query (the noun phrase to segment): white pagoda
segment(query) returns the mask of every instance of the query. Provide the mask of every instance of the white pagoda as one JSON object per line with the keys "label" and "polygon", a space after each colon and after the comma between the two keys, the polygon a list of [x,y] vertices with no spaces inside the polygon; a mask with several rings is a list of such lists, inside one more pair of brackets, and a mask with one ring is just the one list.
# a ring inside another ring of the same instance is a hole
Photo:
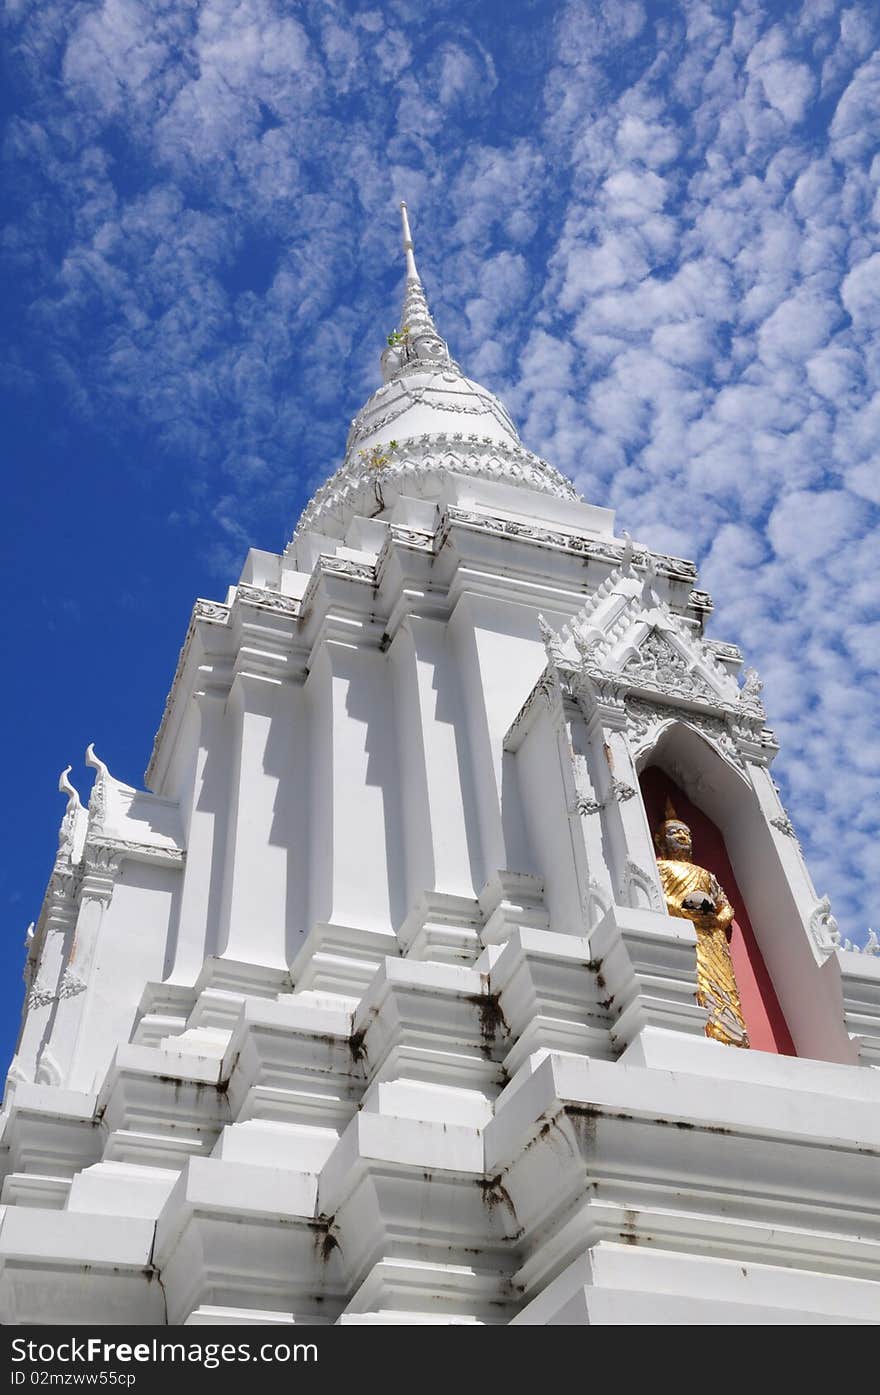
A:
{"label": "white pagoda", "polygon": [[147,792],[120,783],[89,747],[96,775],[87,808],[64,773],[67,804],[45,901],[29,941],[24,1018],[2,1108],[0,1320],[7,1324],[588,1324],[855,1323],[880,1321],[880,957],[842,946],[827,898],[818,896],[769,769],[778,747],[766,725],[758,680],[734,645],[703,637],[711,605],[692,564],[615,535],[613,517],[524,447],[503,404],[461,372],[430,317],[403,209],[406,285],[402,317],[382,356],[382,384],[351,423],[343,464],[307,506],[283,555],[254,550],[224,602],[196,601],[146,778]]}

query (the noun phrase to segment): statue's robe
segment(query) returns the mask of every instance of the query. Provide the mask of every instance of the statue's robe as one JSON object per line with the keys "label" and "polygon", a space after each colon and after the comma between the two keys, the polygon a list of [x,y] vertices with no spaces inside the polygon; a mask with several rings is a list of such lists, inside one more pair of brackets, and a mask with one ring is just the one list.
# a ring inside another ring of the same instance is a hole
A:
{"label": "statue's robe", "polygon": [[[728,933],[735,914],[719,883],[711,872],[690,862],[665,859],[657,859],[669,915],[691,920],[697,935],[697,1001],[709,1010],[706,1035],[730,1045],[749,1047],[749,1040],[729,948]],[[703,892],[714,901],[715,913],[701,913],[682,906],[686,896]]]}

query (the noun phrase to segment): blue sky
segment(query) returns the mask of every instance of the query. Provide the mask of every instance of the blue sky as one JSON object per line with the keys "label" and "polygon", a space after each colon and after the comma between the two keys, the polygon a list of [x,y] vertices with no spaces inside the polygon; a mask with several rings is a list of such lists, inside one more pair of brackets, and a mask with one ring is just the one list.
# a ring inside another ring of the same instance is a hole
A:
{"label": "blue sky", "polygon": [[437,321],[467,372],[503,396],[529,446],[571,475],[588,499],[618,508],[618,526],[657,548],[696,558],[717,605],[710,633],[741,644],[764,678],[767,709],[784,746],[774,772],[805,845],[819,893],[829,892],[844,935],[864,939],[880,870],[878,824],[880,607],[875,579],[880,472],[880,12],[875,4],[616,0],[604,3],[292,3],[276,0],[8,0],[5,13],[2,375],[5,464],[7,655],[0,1055],[9,1056],[17,1027],[25,926],[38,913],[64,803],[54,785],[68,761],[84,794],[83,750],[90,740],[118,778],[140,784],[194,597],[224,595],[250,545],[280,550],[309,494],[340,463],[348,421],[378,381],[378,352],[396,320],[402,277],[396,199],[408,198],[420,264]]}

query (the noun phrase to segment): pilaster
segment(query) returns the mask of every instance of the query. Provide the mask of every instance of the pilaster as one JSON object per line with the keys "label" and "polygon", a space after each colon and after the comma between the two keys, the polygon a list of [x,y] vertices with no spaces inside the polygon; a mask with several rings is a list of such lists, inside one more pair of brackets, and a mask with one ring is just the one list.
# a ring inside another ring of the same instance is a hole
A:
{"label": "pilaster", "polygon": [[410,615],[397,631],[389,655],[395,682],[403,804],[406,814],[404,829],[407,851],[407,894],[410,907],[422,892],[438,892],[452,897],[474,896],[474,867],[479,865],[479,844],[471,759],[462,713],[459,678],[449,651],[445,620]]}
{"label": "pilaster", "polygon": [[358,999],[385,955],[400,953],[394,926],[404,917],[405,877],[399,774],[395,742],[393,698],[387,657],[377,649],[326,638],[315,658],[306,689],[310,728],[310,929],[291,966],[296,990],[335,994]]}
{"label": "pilaster", "polygon": [[296,715],[296,689],[287,681],[259,673],[238,671],[227,702],[228,737],[233,747],[225,857],[226,868],[221,903],[218,947],[221,957],[283,970],[287,965],[287,930],[289,855],[288,840],[293,836],[290,787],[297,774],[290,759]]}
{"label": "pilaster", "polygon": [[100,845],[86,842],[76,927],[58,990],[58,1001],[48,1046],[61,1069],[63,1083],[72,1089],[87,1090],[96,1087],[94,1052],[85,1049],[84,1028],[99,991],[93,973],[103,921],[112,896],[122,859]]}
{"label": "pilaster", "polygon": [[168,982],[181,985],[194,984],[207,953],[215,952],[223,883],[230,791],[229,753],[225,735],[226,691],[214,688],[203,688],[195,693],[193,700],[197,712],[198,734],[189,810],[183,810],[187,827],[187,858],[184,873],[173,963]]}
{"label": "pilaster", "polygon": [[613,901],[636,908],[663,910],[663,895],[656,864],[656,856],[639,788],[638,778],[626,733],[626,710],[623,702],[610,682],[602,687],[581,678],[577,686],[579,706],[584,715],[589,746],[588,766],[592,794],[578,802],[581,816],[600,821],[604,861],[609,868]]}

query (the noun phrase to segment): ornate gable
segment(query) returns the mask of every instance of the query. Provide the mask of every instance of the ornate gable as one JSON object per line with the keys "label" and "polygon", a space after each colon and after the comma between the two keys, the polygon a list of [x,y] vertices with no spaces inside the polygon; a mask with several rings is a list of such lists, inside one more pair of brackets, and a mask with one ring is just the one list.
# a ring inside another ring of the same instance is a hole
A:
{"label": "ornate gable", "polygon": [[563,689],[583,706],[617,709],[637,751],[655,743],[660,729],[676,719],[697,729],[728,761],[741,769],[744,753],[764,759],[777,748],[771,734],[764,729],[765,714],[760,698],[761,683],[753,669],[746,673],[743,687],[716,656],[715,646],[697,636],[657,592],[657,577],[649,556],[646,567],[634,566],[634,548],[628,544],[621,562],[569,623],[556,632],[542,619],[540,623],[550,666],[558,675]]}
{"label": "ornate gable", "polygon": [[655,626],[644,637],[636,652],[627,659],[621,670],[621,675],[630,683],[642,689],[664,692],[671,691],[692,697],[696,696],[713,703],[718,695],[695,669],[684,653],[667,634]]}

